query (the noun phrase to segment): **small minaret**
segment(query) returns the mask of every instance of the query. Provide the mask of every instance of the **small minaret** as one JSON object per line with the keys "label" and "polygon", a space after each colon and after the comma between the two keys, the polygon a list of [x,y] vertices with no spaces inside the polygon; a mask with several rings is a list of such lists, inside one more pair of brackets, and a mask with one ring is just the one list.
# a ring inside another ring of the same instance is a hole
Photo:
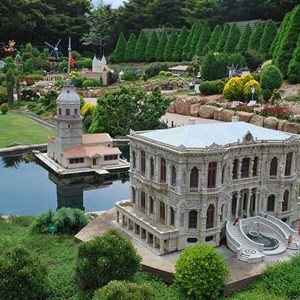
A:
{"label": "small minaret", "polygon": [[61,163],[62,161],[62,152],[71,149],[82,144],[82,120],[83,118],[80,114],[80,98],[75,91],[75,86],[72,85],[70,79],[67,79],[64,84],[61,92],[57,99],[57,113],[54,119],[56,122],[55,153],[54,159]]}

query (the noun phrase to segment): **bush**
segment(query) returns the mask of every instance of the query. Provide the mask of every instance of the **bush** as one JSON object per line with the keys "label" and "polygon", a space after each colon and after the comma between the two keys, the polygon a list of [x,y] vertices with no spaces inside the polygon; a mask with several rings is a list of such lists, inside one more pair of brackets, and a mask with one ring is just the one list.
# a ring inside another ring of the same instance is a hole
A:
{"label": "bush", "polygon": [[73,82],[71,83],[75,85],[75,87],[82,87],[82,85],[85,79],[86,81],[86,78],[82,77],[73,77],[71,81]]}
{"label": "bush", "polygon": [[98,80],[94,79],[85,79],[82,84],[82,87],[95,87],[100,86],[100,82]]}
{"label": "bush", "polygon": [[84,127],[85,125],[86,130],[88,130],[92,123],[93,119],[92,115],[86,115],[88,116],[84,117],[83,122]]}
{"label": "bush", "polygon": [[[247,102],[248,101],[252,99],[252,97],[257,100],[261,93],[261,89],[259,83],[255,80],[250,80],[245,84],[243,90],[244,94],[244,98]],[[253,92],[252,89],[254,86],[255,90],[254,94],[251,92]]]}
{"label": "bush", "polygon": [[155,300],[155,295],[152,289],[146,285],[137,285],[136,283],[116,281],[110,281],[107,285],[100,289],[96,291],[94,295],[93,300],[112,300],[110,299],[117,300]]}
{"label": "bush", "polygon": [[165,74],[166,77],[168,77],[172,76],[172,72],[168,71],[166,71]]}
{"label": "bush", "polygon": [[167,71],[161,71],[160,70],[159,75],[165,76],[166,72]]}
{"label": "bush", "polygon": [[79,249],[76,267],[76,273],[80,286],[84,289],[96,289],[105,285],[112,280],[131,280],[133,276],[140,268],[141,257],[137,255],[136,251],[130,241],[126,240],[117,230],[111,228],[104,236],[100,236],[88,242],[79,245]]}
{"label": "bush", "polygon": [[281,72],[277,67],[273,65],[269,65],[262,71],[260,84],[262,89],[268,89],[272,91],[275,89],[279,89],[281,86],[283,81],[283,77]]}
{"label": "bush", "polygon": [[7,113],[9,109],[8,104],[5,103],[1,104],[0,109],[0,110],[2,114],[6,114]]}
{"label": "bush", "polygon": [[8,102],[8,98],[6,89],[2,89],[1,87],[0,92],[0,104]]}
{"label": "bush", "polygon": [[266,101],[268,101],[272,96],[272,91],[269,89],[264,89],[262,92],[263,99]]}
{"label": "bush", "polygon": [[123,79],[127,81],[135,81],[137,78],[137,74],[134,72],[130,70],[126,70],[122,76],[122,80]]}
{"label": "bush", "polygon": [[68,67],[68,62],[65,60],[63,60],[63,61],[59,63],[59,68],[58,66],[59,71],[63,71],[67,69]]}
{"label": "bush", "polygon": [[21,245],[16,246],[8,249],[1,254],[0,259],[0,299],[20,299],[24,300],[45,299],[49,288],[49,283],[47,277],[47,269],[45,264],[35,255],[32,252]]}
{"label": "bush", "polygon": [[24,89],[21,94],[21,101],[32,101],[34,102],[38,100],[39,99],[39,95],[32,89],[28,88],[30,89]]}
{"label": "bush", "polygon": [[81,109],[80,113],[85,117],[90,115],[92,116],[96,106],[93,104],[89,102],[86,102]]}
{"label": "bush", "polygon": [[243,86],[239,77],[233,77],[226,83],[224,87],[223,94],[226,99],[238,101],[242,101],[243,99]]}
{"label": "bush", "polygon": [[199,87],[200,89],[201,94],[206,95],[211,95],[218,94],[223,91],[224,83],[220,80],[217,80],[213,81],[207,81],[201,82]]}
{"label": "bush", "polygon": [[156,63],[151,65],[145,69],[145,73],[148,77],[149,78],[156,76],[162,71],[167,71],[168,67],[168,65],[164,63]]}
{"label": "bush", "polygon": [[64,79],[58,79],[60,80],[56,80],[54,83],[54,86],[58,87],[63,85],[64,81]]}
{"label": "bush", "polygon": [[198,244],[186,248],[182,251],[176,263],[175,270],[175,283],[189,295],[193,296],[197,299],[217,299],[224,285],[224,280],[228,277],[229,273],[226,265],[223,261],[222,257],[211,245],[203,244]]}

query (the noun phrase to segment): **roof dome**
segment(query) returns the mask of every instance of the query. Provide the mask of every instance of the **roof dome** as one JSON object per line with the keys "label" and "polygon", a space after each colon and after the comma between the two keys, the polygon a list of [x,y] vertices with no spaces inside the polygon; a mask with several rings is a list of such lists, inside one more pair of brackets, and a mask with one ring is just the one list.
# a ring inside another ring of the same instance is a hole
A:
{"label": "roof dome", "polygon": [[77,104],[80,104],[80,98],[76,92],[75,90],[75,86],[71,84],[71,80],[69,79],[68,79],[64,82],[62,90],[60,94],[57,99],[57,103]]}

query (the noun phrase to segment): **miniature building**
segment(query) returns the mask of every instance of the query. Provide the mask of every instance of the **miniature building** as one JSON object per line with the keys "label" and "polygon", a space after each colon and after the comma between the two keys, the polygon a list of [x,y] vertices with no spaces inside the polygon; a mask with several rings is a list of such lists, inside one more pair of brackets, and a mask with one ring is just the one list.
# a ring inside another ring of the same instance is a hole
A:
{"label": "miniature building", "polygon": [[113,142],[108,133],[92,134],[82,134],[82,117],[80,114],[80,99],[75,91],[75,87],[71,84],[70,80],[67,80],[64,85],[61,93],[57,99],[57,113],[54,118],[56,122],[56,137],[48,137],[48,142],[47,155],[56,162],[66,168],[70,169],[87,168],[87,167],[96,168],[104,167],[112,165],[118,165],[121,152],[117,147],[113,147]]}
{"label": "miniature building", "polygon": [[174,75],[174,73],[179,74],[186,74],[190,73],[188,71],[188,67],[190,66],[184,65],[179,65],[177,66],[168,68],[169,72],[170,70]]}
{"label": "miniature building", "polygon": [[299,210],[298,203],[299,184],[298,180],[300,141],[300,136],[265,128],[242,122],[190,125],[160,130],[139,132],[130,131],[131,160],[130,174],[131,180],[131,198],[116,203],[117,221],[127,230],[139,235],[140,239],[161,254],[182,249],[192,244],[206,242],[218,247],[227,220],[233,220],[238,216],[242,220],[262,213],[277,217],[290,225],[298,219]]}

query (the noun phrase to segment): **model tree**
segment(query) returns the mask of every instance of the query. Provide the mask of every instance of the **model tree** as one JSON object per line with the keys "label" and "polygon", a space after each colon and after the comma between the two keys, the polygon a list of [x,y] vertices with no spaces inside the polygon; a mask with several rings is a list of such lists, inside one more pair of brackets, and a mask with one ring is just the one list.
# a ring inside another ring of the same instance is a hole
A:
{"label": "model tree", "polygon": [[293,55],[288,68],[288,80],[292,83],[300,83],[300,34],[299,36],[297,46],[293,53]]}
{"label": "model tree", "polygon": [[137,38],[135,34],[133,33],[131,33],[129,37],[129,39],[126,45],[125,51],[124,54],[124,61],[129,62],[133,62],[134,60],[134,56],[137,40]]}
{"label": "model tree", "polygon": [[224,48],[227,38],[227,37],[229,33],[229,27],[227,26],[226,25],[223,29],[222,33],[219,38],[218,41],[217,46],[216,44],[216,49],[215,51],[220,53],[223,52],[224,52]]}
{"label": "model tree", "polygon": [[114,61],[115,63],[119,63],[124,61],[124,56],[126,45],[126,40],[122,31],[119,35],[115,50],[114,51],[113,58],[114,56]]}
{"label": "model tree", "polygon": [[163,31],[159,40],[159,41],[155,54],[156,61],[160,62],[164,61],[164,53],[165,47],[167,43],[168,39],[167,35],[165,31]]}
{"label": "model tree", "polygon": [[277,30],[276,25],[274,21],[270,19],[266,24],[260,42],[260,49],[259,47],[260,52],[264,53],[265,54],[269,54],[272,42],[274,39],[277,33]]}
{"label": "model tree", "polygon": [[208,46],[209,51],[215,51],[217,43],[219,38],[222,33],[222,29],[221,29],[220,25],[216,25],[212,33],[209,41]]}
{"label": "model tree", "polygon": [[155,54],[158,44],[159,41],[157,36],[156,31],[152,31],[150,38],[148,41],[145,53],[145,61],[148,62],[152,62],[156,60],[155,58]]}
{"label": "model tree", "polygon": [[175,47],[178,37],[178,35],[175,30],[172,30],[171,34],[168,39],[165,49],[164,54],[164,61],[173,61],[173,55]]}
{"label": "model tree", "polygon": [[143,30],[141,30],[140,34],[137,41],[134,56],[134,60],[137,62],[144,62],[145,60],[145,55],[147,44],[148,41],[146,36]]}
{"label": "model tree", "polygon": [[236,24],[234,23],[231,27],[228,35],[226,41],[224,48],[224,51],[228,53],[236,52],[235,51],[235,50],[239,41],[240,35],[240,31]]}
{"label": "model tree", "polygon": [[236,51],[244,53],[247,52],[249,43],[250,37],[252,33],[251,27],[250,26],[248,22],[244,29],[241,35],[238,43],[236,49]]}
{"label": "model tree", "polygon": [[196,55],[197,49],[197,45],[200,38],[201,33],[203,28],[201,23],[197,22],[197,23],[194,36],[193,37],[190,48],[190,51],[188,56],[188,60],[192,60],[192,58]]}
{"label": "model tree", "polygon": [[193,25],[191,30],[189,34],[185,44],[183,48],[182,57],[182,59],[183,61],[188,60],[188,57],[190,50],[192,40],[195,33],[196,28],[197,24],[196,21]]}
{"label": "model tree", "polygon": [[260,42],[263,32],[264,31],[262,26],[261,23],[258,23],[255,28],[255,29],[252,34],[251,33],[250,40],[248,46],[248,51],[251,50],[258,50],[260,47]]}
{"label": "model tree", "polygon": [[188,37],[188,33],[187,28],[185,25],[182,29],[177,41],[175,45],[175,46],[173,54],[173,61],[181,61],[182,59],[183,48]]}
{"label": "model tree", "polygon": [[196,49],[197,56],[201,57],[202,56],[204,55],[204,49],[205,47],[208,43],[210,39],[211,33],[211,31],[207,21],[204,24],[200,37],[200,38],[197,45],[197,51]]}

